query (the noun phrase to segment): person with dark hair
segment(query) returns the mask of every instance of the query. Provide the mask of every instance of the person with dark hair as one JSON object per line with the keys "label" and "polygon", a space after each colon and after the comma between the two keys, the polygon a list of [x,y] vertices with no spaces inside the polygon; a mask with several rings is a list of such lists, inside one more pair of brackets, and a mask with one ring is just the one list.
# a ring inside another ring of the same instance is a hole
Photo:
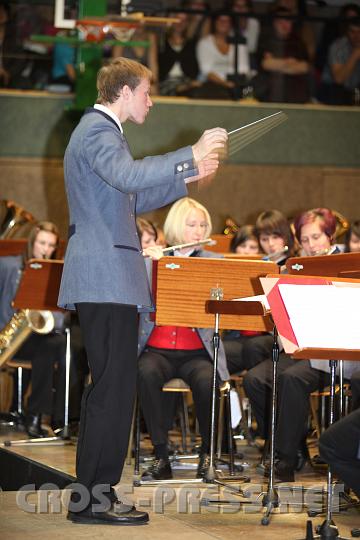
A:
{"label": "person with dark hair", "polygon": [[187,146],[160,156],[149,156],[143,159],[133,159],[123,132],[123,124],[128,120],[139,125],[143,124],[152,105],[150,90],[152,74],[148,68],[133,60],[121,57],[113,60],[99,70],[97,78],[98,99],[94,107],[87,109],[71,136],[64,158],[65,179],[70,215],[69,237],[59,295],[59,307],[77,311],[90,369],[91,383],[83,394],[79,439],[77,450],[77,480],[81,487],[80,493],[72,491],[68,517],[72,522],[90,524],[133,525],[148,523],[148,514],[119,501],[113,486],[119,483],[127,450],[136,387],[138,330],[138,311],[148,312],[153,310],[144,259],[136,229],[136,215],[154,210],[186,195],[186,184],[215,174],[219,164],[218,151],[226,146],[227,132],[222,128],[207,129],[193,146]]}
{"label": "person with dark hair", "polygon": [[158,233],[156,228],[151,221],[147,220],[143,218],[139,217],[136,221],[137,232],[139,237],[141,246],[143,250],[150,246],[154,246],[156,245]]}
{"label": "person with dark hair", "polygon": [[352,252],[360,252],[360,220],[356,220],[351,223],[350,227],[347,231],[345,237],[345,253]]}
{"label": "person with dark hair", "polygon": [[275,262],[280,266],[284,264],[286,260],[292,253],[294,242],[293,235],[291,231],[290,225],[286,217],[279,210],[269,210],[261,213],[258,217],[255,224],[255,234],[259,242],[262,251],[266,254],[266,258]]}
{"label": "person with dark hair", "polygon": [[[64,315],[58,312],[54,312],[54,330],[46,335],[35,333],[31,334],[16,353],[17,358],[31,361],[31,392],[27,402],[25,421],[25,427],[28,435],[35,438],[47,436],[48,432],[40,426],[44,415],[51,415],[53,428],[63,426],[65,390],[65,360],[66,338],[61,332],[64,326]],[[15,314],[11,303],[15,296],[19,285],[24,265],[29,258],[48,259],[55,258],[59,240],[59,233],[56,225],[47,221],[43,221],[36,224],[29,234],[25,256],[0,257],[0,329],[4,328]],[[80,351],[74,350],[74,360],[71,366],[71,376],[70,381],[71,399],[70,418],[79,418],[81,397],[77,367]],[[22,418],[18,418],[18,422],[22,422]],[[27,388],[24,384],[23,391]]]}
{"label": "person with dark hair", "polygon": [[242,225],[236,233],[231,240],[230,245],[230,251],[234,253],[245,255],[254,255],[258,254],[260,249],[258,240],[256,235],[254,226],[250,225]]}
{"label": "person with dark hair", "polygon": [[[307,459],[306,436],[310,394],[317,389],[325,387],[330,382],[329,368],[326,362],[315,360],[295,360],[285,353],[280,353],[278,364],[278,401],[275,446],[276,453],[275,475],[278,480],[289,482],[294,481],[294,472],[301,469]],[[333,243],[336,226],[336,219],[333,213],[328,208],[316,208],[303,213],[295,220],[295,234],[306,256],[312,256],[327,253],[339,253],[338,249],[333,247]],[[265,438],[269,437],[270,418],[269,400],[272,383],[272,360],[268,359],[249,371],[244,378],[244,387],[253,409],[260,433]],[[345,362],[345,378],[349,378],[356,368],[356,362]]]}
{"label": "person with dark hair", "polygon": [[238,74],[243,76],[245,81],[250,72],[249,56],[247,46],[243,44],[234,45],[228,42],[233,32],[233,22],[231,17],[217,12],[212,18],[212,32],[198,41],[196,49],[196,55],[198,60],[200,72],[199,78],[204,82],[195,97],[215,99],[224,99],[233,98],[236,85],[234,81],[229,78],[234,74],[235,56],[235,47],[237,47],[238,57]]}
{"label": "person with dark hair", "polygon": [[250,66],[253,70],[257,70],[257,63],[256,59],[258,43],[260,32],[260,22],[254,17],[248,14],[253,11],[253,4],[251,0],[231,0],[229,3],[230,10],[233,12],[234,24],[238,23],[238,37],[245,40],[249,55],[250,61]]}
{"label": "person with dark hair", "polygon": [[[239,331],[232,330],[224,333],[224,344],[228,367],[230,374],[239,373],[245,370],[251,370],[256,366],[270,357],[273,342],[273,338],[271,334],[265,332]],[[254,234],[256,240],[265,254],[266,259],[276,262],[281,268],[291,253],[293,245],[293,236],[288,222],[285,216],[279,210],[269,210],[261,213],[258,217],[254,228],[249,230],[243,230],[242,234]]]}
{"label": "person with dark hair", "polygon": [[336,474],[339,479],[345,482],[345,485],[353,490],[356,495],[360,498],[360,409],[357,409],[336,422],[325,431],[320,438],[319,443],[320,457],[329,465],[332,472]]}
{"label": "person with dark hair", "polygon": [[297,103],[305,103],[309,101],[310,95],[310,66],[308,54],[305,45],[295,30],[292,15],[286,8],[279,7],[275,9],[271,29],[262,33],[259,40],[258,51],[258,59],[259,73],[253,80],[255,97],[261,101],[272,102]]}
{"label": "person with dark hair", "polygon": [[159,91],[160,95],[187,95],[196,87],[200,85],[197,80],[199,72],[198,62],[195,53],[196,42],[194,38],[189,38],[187,34],[189,16],[185,13],[176,13],[177,23],[173,24],[168,28],[163,41],[159,46],[158,54],[159,76]]}
{"label": "person with dark hair", "polygon": [[359,105],[360,101],[360,7],[354,5],[351,11],[355,14],[347,18],[345,35],[337,39],[330,47],[326,64],[322,76],[322,83],[319,89],[318,97],[320,101],[327,104],[340,105],[350,105],[354,104]]}

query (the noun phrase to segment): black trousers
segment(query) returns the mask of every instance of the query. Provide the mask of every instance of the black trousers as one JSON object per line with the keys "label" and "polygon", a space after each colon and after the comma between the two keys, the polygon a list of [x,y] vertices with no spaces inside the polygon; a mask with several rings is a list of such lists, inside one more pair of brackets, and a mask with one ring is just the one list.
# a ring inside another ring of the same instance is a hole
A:
{"label": "black trousers", "polygon": [[352,374],[350,384],[351,384],[352,400],[352,410],[356,410],[356,409],[360,408],[360,370],[358,371],[357,371]]}
{"label": "black trousers", "polygon": [[331,426],[321,435],[319,444],[320,454],[325,461],[329,464],[332,471],[349,487],[360,497],[360,409],[357,409]]}
{"label": "black trousers", "polygon": [[[30,360],[32,367],[30,380],[32,385],[32,389],[28,400],[27,413],[32,414],[45,414],[52,415],[54,420],[61,422],[64,416],[65,382],[65,367],[66,338],[64,334],[54,334],[42,335],[33,333],[24,343],[15,356],[19,359]],[[81,388],[79,365],[81,354],[80,348],[72,346],[72,361],[70,365],[70,418],[78,418],[80,410]],[[25,391],[26,385],[22,386]]]}
{"label": "black trousers", "polygon": [[90,490],[98,484],[115,485],[120,479],[127,450],[136,385],[138,319],[136,306],[105,303],[80,303],[76,305],[92,381],[84,392],[82,401],[76,467],[78,482]]}
{"label": "black trousers", "polygon": [[[273,364],[271,359],[267,359],[248,371],[244,377],[243,382],[244,388],[252,407],[257,423],[260,436],[266,440],[269,436],[269,431],[271,416],[271,402],[272,382]],[[278,376],[284,371],[295,364],[296,360],[291,359],[291,357],[282,352],[279,357],[278,366]]]}
{"label": "black trousers", "polygon": [[233,339],[225,336],[223,340],[226,355],[227,365],[230,374],[239,373],[245,370],[249,370],[270,357],[272,348],[273,340],[273,336],[269,334],[263,334],[265,335],[249,336],[240,335],[239,337]]}
{"label": "black trousers", "polygon": [[202,442],[203,451],[208,451],[209,443],[211,398],[213,371],[213,364],[206,350],[192,351],[182,351],[158,349],[146,349],[138,359],[138,390],[140,401],[146,424],[154,446],[167,444],[169,418],[167,413],[169,406],[169,396],[162,389],[163,385],[172,378],[180,377],[189,385],[192,391]]}

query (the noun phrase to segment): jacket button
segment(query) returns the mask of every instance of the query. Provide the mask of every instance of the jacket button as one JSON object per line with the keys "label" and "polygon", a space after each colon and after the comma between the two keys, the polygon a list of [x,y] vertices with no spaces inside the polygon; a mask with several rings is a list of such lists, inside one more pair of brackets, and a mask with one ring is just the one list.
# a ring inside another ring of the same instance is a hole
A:
{"label": "jacket button", "polygon": [[182,165],[178,165],[177,167],[177,171],[180,172],[184,171],[183,170],[183,169]]}

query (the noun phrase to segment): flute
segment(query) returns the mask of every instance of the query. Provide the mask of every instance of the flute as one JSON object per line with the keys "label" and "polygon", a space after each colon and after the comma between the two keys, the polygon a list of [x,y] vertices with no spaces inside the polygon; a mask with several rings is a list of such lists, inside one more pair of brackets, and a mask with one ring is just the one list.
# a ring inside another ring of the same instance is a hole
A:
{"label": "flute", "polygon": [[173,251],[195,246],[214,243],[214,242],[211,238],[207,238],[209,239],[201,240],[196,242],[181,244],[164,248],[162,250],[163,254]]}
{"label": "flute", "polygon": [[284,248],[283,249],[268,255],[263,258],[264,261],[272,261],[276,262],[276,258],[277,259],[282,255],[283,255],[288,252],[289,248],[288,246],[284,246]]}

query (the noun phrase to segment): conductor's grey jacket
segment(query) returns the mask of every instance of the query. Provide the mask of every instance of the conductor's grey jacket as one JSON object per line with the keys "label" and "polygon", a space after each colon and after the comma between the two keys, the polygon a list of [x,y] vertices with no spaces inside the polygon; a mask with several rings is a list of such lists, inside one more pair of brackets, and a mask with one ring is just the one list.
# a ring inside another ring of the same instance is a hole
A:
{"label": "conductor's grey jacket", "polygon": [[192,150],[189,146],[167,154],[138,160],[133,159],[126,141],[115,121],[105,113],[91,108],[83,116],[73,133],[65,153],[64,162],[65,183],[70,215],[69,240],[66,252],[58,305],[67,309],[74,309],[74,303],[87,302],[104,303],[109,302],[135,305],[145,310],[152,306],[147,276],[136,229],[135,217],[137,213],[147,212],[169,203],[187,194],[185,179],[198,173],[193,161]]}

